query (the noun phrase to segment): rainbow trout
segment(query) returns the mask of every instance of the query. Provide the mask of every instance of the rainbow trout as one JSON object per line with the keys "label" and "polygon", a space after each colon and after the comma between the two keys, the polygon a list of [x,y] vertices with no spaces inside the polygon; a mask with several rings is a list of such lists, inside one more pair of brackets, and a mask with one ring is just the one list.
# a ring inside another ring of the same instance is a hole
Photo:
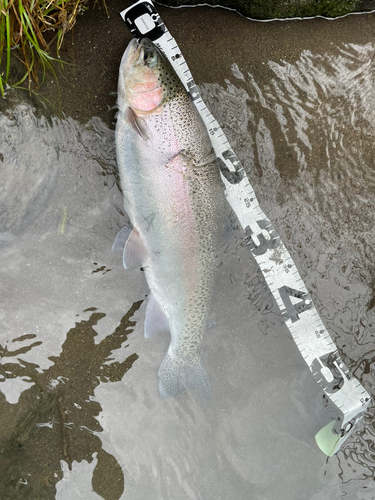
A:
{"label": "rainbow trout", "polygon": [[159,370],[159,390],[162,397],[172,397],[187,389],[196,389],[207,399],[210,395],[210,383],[201,359],[201,344],[207,325],[217,263],[217,256],[222,235],[225,198],[211,143],[203,122],[190,97],[167,59],[151,41],[144,39],[139,43],[134,39],[128,46],[121,61],[118,86],[118,111],[116,133],[117,158],[125,209],[134,228],[129,232],[121,230],[113,247],[123,246],[123,262],[125,268],[142,266],[150,289],[145,318],[145,338],[161,331],[170,330],[171,342]]}

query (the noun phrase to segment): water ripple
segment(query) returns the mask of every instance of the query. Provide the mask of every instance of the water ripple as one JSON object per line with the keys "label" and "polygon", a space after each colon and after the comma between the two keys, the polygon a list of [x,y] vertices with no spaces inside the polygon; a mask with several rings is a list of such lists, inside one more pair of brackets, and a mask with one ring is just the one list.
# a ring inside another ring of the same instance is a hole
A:
{"label": "water ripple", "polygon": [[[373,83],[375,79],[374,43],[362,45],[342,44],[321,55],[305,49],[296,61],[269,60],[265,69],[269,77],[258,81],[256,75],[246,74],[234,63],[232,69],[235,83],[227,81],[226,88],[206,85],[203,92],[209,107],[222,123],[234,148],[247,170],[263,208],[274,224],[294,259],[320,313],[331,333],[345,361],[369,392],[375,395],[374,369],[375,365],[375,231],[374,222],[375,170],[374,164],[375,94]],[[341,452],[330,460],[331,471],[335,469],[342,482],[341,493],[350,498],[370,499],[370,484],[374,482],[375,459],[374,406],[372,406]],[[234,112],[238,121],[227,118]],[[248,146],[247,152],[241,145],[246,142]],[[257,294],[251,298],[258,301]]]}

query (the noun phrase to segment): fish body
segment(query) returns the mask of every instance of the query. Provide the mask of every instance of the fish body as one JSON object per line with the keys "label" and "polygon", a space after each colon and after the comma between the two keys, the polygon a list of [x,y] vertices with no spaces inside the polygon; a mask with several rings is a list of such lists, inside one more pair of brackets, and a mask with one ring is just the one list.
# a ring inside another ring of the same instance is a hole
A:
{"label": "fish body", "polygon": [[150,289],[145,320],[145,337],[163,330],[170,330],[171,341],[166,355],[159,369],[159,392],[164,397],[171,397],[186,389],[198,389],[207,399],[210,394],[209,380],[201,359],[201,342],[207,326],[215,277],[219,247],[222,235],[225,198],[211,143],[204,124],[191,99],[167,59],[149,40],[143,39],[140,43],[132,40],[124,54],[120,67],[118,91],[118,113],[116,129],[117,160],[124,199],[124,206],[134,229],[119,234],[118,239],[124,246],[124,267],[142,266]]}

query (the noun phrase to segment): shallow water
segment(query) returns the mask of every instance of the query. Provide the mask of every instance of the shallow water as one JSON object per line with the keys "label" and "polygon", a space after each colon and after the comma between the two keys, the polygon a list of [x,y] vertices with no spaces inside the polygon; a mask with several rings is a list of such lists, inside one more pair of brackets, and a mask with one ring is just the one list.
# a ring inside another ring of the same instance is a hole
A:
{"label": "shallow water", "polygon": [[[185,499],[324,500],[344,497],[356,500],[371,500],[375,476],[373,406],[339,453],[328,461],[315,444],[314,435],[327,422],[322,396],[279,315],[276,305],[238,230],[223,248],[215,297],[215,326],[208,331],[204,343],[204,358],[212,385],[212,400],[205,404],[197,394],[184,394],[173,400],[160,399],[156,374],[169,343],[168,334],[145,340],[143,336],[144,302],[148,287],[140,270],[123,271],[120,254],[111,251],[112,241],[126,220],[117,183],[114,134],[98,117],[83,125],[70,118],[39,118],[26,103],[0,115],[0,166],[3,179],[0,188],[1,317],[0,497],[19,499]],[[373,206],[375,183],[373,134],[375,125],[374,62],[375,44],[370,40],[348,44],[345,29],[330,42],[329,29],[319,48],[306,35],[302,48],[287,58],[271,53],[248,64],[231,54],[224,81],[199,85],[205,101],[223,128],[248,173],[262,207],[274,225],[293,258],[321,316],[348,366],[370,393],[374,393],[373,363],[375,347],[374,239]],[[280,39],[298,37],[299,22],[273,28]]]}

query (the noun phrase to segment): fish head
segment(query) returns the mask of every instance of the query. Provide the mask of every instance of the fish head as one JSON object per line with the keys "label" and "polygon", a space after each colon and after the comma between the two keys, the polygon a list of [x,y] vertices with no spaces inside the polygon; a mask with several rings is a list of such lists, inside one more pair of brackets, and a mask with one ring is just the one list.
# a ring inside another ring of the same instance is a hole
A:
{"label": "fish head", "polygon": [[139,42],[135,39],[130,42],[122,58],[119,75],[118,94],[118,102],[120,109],[130,106],[137,115],[142,115],[157,112],[163,105],[167,101],[175,97],[184,90],[181,82],[165,55],[149,40],[145,38]]}

